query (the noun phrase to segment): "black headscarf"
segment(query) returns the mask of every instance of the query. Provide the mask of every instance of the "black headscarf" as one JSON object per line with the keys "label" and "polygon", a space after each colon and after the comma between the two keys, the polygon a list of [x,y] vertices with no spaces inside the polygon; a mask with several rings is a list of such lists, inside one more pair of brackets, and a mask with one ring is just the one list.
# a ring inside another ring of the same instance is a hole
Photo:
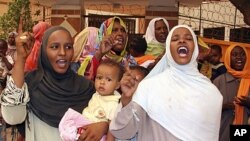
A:
{"label": "black headscarf", "polygon": [[48,29],[45,33],[43,37],[40,52],[38,59],[38,69],[27,74],[25,80],[29,88],[30,100],[28,106],[37,117],[41,120],[52,126],[57,128],[60,121],[67,109],[71,108],[79,112],[81,112],[87,106],[90,99],[95,90],[92,82],[76,74],[69,68],[64,74],[60,74],[54,71],[50,63],[46,53],[46,49],[49,37],[54,32],[60,30],[66,31],[70,34],[65,28],[59,26],[55,26]]}

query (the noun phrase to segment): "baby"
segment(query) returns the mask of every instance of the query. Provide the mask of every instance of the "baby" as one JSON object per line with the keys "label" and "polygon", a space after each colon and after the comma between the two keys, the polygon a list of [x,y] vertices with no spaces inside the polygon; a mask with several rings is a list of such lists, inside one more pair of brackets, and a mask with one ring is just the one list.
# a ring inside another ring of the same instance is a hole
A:
{"label": "baby", "polygon": [[[117,63],[111,60],[103,60],[98,67],[95,82],[96,93],[94,93],[91,99],[88,104],[88,107],[85,108],[81,114],[72,109],[68,109],[61,121],[59,125],[59,129],[62,140],[67,141],[76,141],[80,135],[80,134],[84,129],[80,128],[90,123],[97,122],[109,122],[114,116],[120,98],[120,94],[117,90],[120,86],[120,81],[123,75],[124,71],[123,67]],[[102,140],[106,140],[106,137],[103,137]]]}

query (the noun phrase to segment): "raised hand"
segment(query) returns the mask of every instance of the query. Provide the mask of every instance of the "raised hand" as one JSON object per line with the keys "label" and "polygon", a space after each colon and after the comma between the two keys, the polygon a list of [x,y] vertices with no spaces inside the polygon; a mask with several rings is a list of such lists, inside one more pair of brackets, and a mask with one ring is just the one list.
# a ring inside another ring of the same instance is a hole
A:
{"label": "raised hand", "polygon": [[114,39],[116,38],[114,36],[116,35],[110,34],[112,35],[108,35],[104,37],[100,43],[100,46],[95,55],[95,56],[98,60],[102,60],[100,59],[107,53],[117,44],[118,44],[118,41]]}
{"label": "raised hand", "polygon": [[30,53],[34,44],[34,39],[32,34],[27,32],[26,32],[24,33],[23,33],[20,35],[16,37],[16,44],[17,56],[20,60],[20,57],[24,59],[25,61],[26,59]]}
{"label": "raised hand", "polygon": [[137,88],[140,81],[138,77],[139,76],[134,76],[130,69],[129,69],[128,65],[125,65],[126,71],[123,76],[121,82],[121,92],[122,90],[121,102],[123,106],[123,107],[127,105],[132,99],[132,97]]}
{"label": "raised hand", "polygon": [[22,59],[26,60],[26,59],[30,53],[32,48],[34,44],[34,40],[33,35],[32,33],[24,32],[24,34],[22,30],[23,26],[23,22],[22,17],[21,15],[19,22],[18,29],[18,35],[20,35],[16,37],[15,42],[16,40],[16,45],[17,55],[18,59]]}
{"label": "raised hand", "polygon": [[32,34],[27,32],[23,33],[22,32],[22,18],[20,18],[20,20],[18,30],[18,35],[15,40],[16,42],[16,52],[17,54],[13,69],[12,70],[12,77],[14,81],[14,82],[18,88],[22,88],[22,87],[24,83],[24,66],[27,58],[30,53],[34,43],[34,39]]}

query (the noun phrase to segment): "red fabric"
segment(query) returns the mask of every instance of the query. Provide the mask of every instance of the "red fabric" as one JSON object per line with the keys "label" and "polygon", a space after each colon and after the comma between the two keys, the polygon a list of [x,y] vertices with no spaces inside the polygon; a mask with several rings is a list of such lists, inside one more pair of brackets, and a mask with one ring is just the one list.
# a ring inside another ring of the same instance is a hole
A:
{"label": "red fabric", "polygon": [[95,56],[94,56],[91,61],[91,62],[87,68],[84,75],[87,79],[92,80],[94,81],[97,71],[97,69],[100,63],[96,58]]}
{"label": "red fabric", "polygon": [[41,43],[42,37],[44,33],[50,26],[48,23],[44,22],[39,22],[38,24],[33,27],[33,32],[35,40],[35,42],[30,54],[29,55],[26,60],[25,67],[25,69],[24,67],[25,72],[31,71],[37,68],[38,52],[39,54]]}
{"label": "red fabric", "polygon": [[27,57],[25,65],[25,72],[35,70],[33,69],[37,68],[37,63],[38,55],[40,48],[41,43],[40,41],[36,41],[29,56]]}

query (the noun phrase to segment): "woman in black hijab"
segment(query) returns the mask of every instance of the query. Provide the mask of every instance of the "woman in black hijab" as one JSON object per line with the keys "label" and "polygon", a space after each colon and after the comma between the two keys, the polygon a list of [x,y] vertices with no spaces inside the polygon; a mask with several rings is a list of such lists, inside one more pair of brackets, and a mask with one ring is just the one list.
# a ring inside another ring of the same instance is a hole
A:
{"label": "woman in black hijab", "polygon": [[[18,124],[22,122],[26,119],[26,134],[25,141],[61,141],[58,129],[58,125],[62,117],[68,108],[72,108],[79,112],[81,112],[87,105],[92,95],[95,91],[92,82],[74,73],[70,68],[70,64],[73,54],[73,40],[68,31],[62,27],[56,26],[48,29],[45,33],[43,37],[40,54],[38,60],[38,68],[24,76],[24,67],[25,61],[33,45],[33,37],[28,33],[24,33],[20,36],[16,38],[17,48],[17,59],[14,66],[12,74],[8,79],[6,88],[3,92],[1,96],[2,111],[3,117],[8,124]],[[107,132],[108,128],[108,124],[101,121],[100,123],[94,124],[84,127],[85,131],[79,139],[92,140],[100,140],[103,134]]]}

